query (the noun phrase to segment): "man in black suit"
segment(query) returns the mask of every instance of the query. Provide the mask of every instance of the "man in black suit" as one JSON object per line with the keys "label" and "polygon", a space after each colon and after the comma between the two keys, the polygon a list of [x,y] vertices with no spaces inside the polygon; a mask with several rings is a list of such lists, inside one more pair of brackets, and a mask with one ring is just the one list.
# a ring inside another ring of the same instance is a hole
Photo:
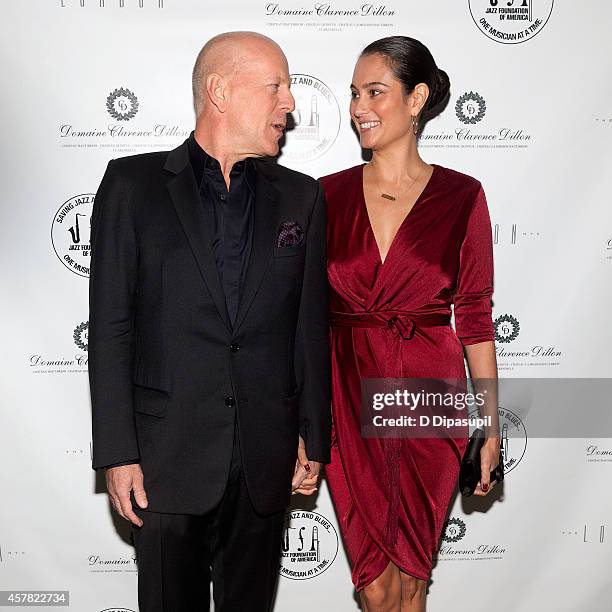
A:
{"label": "man in black suit", "polygon": [[192,73],[197,126],[187,141],[172,151],[138,155],[110,161],[100,186],[92,213],[89,342],[89,365],[93,428],[93,468],[106,470],[107,486],[114,510],[131,522],[138,564],[138,593],[141,612],[191,612],[208,609],[211,577],[216,610],[223,612],[270,611],[277,579],[284,514],[292,491],[314,493],[321,464],[329,460],[330,435],[328,331],[324,196],[317,181],[264,159],[277,156],[287,117],[294,107],[286,58],[276,43],[262,35],[241,32],[219,35],[203,46]]}

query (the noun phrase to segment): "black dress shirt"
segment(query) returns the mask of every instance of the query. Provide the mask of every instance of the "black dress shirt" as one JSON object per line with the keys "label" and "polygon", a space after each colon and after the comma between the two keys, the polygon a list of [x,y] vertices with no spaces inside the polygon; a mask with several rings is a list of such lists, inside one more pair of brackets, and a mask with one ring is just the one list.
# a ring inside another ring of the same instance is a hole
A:
{"label": "black dress shirt", "polygon": [[[190,161],[199,190],[200,200],[212,241],[212,246],[217,268],[226,299],[226,305],[230,321],[234,324],[238,308],[252,246],[253,231],[255,187],[255,170],[250,158],[235,163],[230,172],[230,186],[228,190],[218,161],[203,150],[195,139],[192,131],[188,141]],[[138,463],[136,459],[108,465],[106,468]]]}
{"label": "black dress shirt", "polygon": [[235,321],[252,245],[255,187],[255,172],[250,157],[234,164],[230,172],[230,186],[228,190],[218,161],[203,150],[195,139],[192,131],[188,143],[190,160],[199,189],[200,197],[207,225],[210,229],[213,251],[219,275],[226,299],[226,304],[231,324]]}

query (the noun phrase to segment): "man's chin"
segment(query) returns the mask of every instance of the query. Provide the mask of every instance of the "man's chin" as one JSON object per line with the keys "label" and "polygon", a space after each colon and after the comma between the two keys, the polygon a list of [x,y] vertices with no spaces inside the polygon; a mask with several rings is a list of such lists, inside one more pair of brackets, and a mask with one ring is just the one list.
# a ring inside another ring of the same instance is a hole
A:
{"label": "man's chin", "polygon": [[264,145],[262,145],[252,150],[256,151],[247,156],[254,157],[277,157],[280,151],[279,142],[274,143],[267,143]]}
{"label": "man's chin", "polygon": [[267,153],[265,155],[268,157],[274,157],[278,156],[280,152],[280,148],[278,143],[269,146],[268,149]]}

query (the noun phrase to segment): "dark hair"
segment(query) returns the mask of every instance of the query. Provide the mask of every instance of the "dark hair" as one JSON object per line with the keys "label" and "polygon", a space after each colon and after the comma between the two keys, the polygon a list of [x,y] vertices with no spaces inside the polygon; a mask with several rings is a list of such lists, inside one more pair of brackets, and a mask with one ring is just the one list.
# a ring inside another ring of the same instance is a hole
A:
{"label": "dark hair", "polygon": [[429,50],[418,40],[404,36],[389,36],[370,43],[362,52],[361,56],[380,54],[384,56],[388,62],[396,79],[402,82],[405,97],[412,91],[417,84],[424,83],[429,86],[429,95],[421,112],[422,122],[429,120],[441,110],[449,98],[450,82],[446,72],[438,68]]}

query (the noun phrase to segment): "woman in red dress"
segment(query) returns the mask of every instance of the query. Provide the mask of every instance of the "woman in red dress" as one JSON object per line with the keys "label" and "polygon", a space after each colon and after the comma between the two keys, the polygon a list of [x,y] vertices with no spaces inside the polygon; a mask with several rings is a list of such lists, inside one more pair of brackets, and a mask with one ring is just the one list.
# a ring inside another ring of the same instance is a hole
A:
{"label": "woman in red dress", "polygon": [[[448,99],[449,83],[446,73],[438,69],[428,49],[415,39],[397,36],[375,41],[362,52],[353,74],[350,111],[362,148],[372,150],[372,161],[322,178],[328,206],[328,274],[330,283],[334,444],[326,475],[352,569],[352,579],[366,612],[424,611],[426,588],[448,508],[456,488],[458,473],[467,438],[417,438],[399,439],[362,438],[360,428],[360,380],[364,378],[465,378],[464,350],[472,378],[497,378],[491,307],[493,276],[491,229],[485,194],[479,180],[437,164],[428,164],[419,157],[417,142],[418,127]],[[483,475],[475,494],[484,495],[493,487],[487,474],[498,464],[499,438],[489,432],[481,455]],[[450,325],[451,303],[454,307],[455,331]]]}

